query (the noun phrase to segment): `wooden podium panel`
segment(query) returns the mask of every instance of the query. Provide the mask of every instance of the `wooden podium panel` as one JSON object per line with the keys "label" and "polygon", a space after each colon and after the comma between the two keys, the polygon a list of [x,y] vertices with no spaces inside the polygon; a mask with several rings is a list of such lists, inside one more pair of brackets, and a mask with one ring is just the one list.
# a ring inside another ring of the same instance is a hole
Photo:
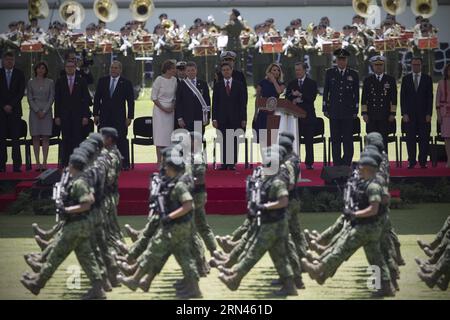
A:
{"label": "wooden podium panel", "polygon": [[272,112],[276,110],[279,110],[292,115],[298,118],[306,118],[306,111],[289,100],[285,99],[278,99],[274,97],[270,98],[264,98],[260,97],[256,99],[256,107],[261,110],[266,111]]}
{"label": "wooden podium panel", "polygon": [[266,43],[262,45],[262,49],[263,53],[279,53],[283,52],[283,48],[282,50],[283,45],[280,41],[279,43]]}

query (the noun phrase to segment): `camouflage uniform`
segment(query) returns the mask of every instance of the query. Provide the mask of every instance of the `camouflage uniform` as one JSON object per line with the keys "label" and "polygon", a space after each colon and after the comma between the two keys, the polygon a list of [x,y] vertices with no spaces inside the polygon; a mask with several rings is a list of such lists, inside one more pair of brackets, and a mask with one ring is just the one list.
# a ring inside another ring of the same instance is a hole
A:
{"label": "camouflage uniform", "polygon": [[[293,276],[293,271],[288,259],[286,244],[288,240],[288,224],[285,215],[286,209],[277,209],[263,212],[261,216],[261,225],[255,233],[255,238],[242,260],[241,260],[233,267],[233,271],[241,277],[244,277],[261,258],[268,251],[281,279],[289,278]],[[289,195],[286,185],[278,176],[273,177],[268,177],[264,178],[262,189],[262,197],[261,202],[264,203],[271,201],[275,201],[280,198]]]}
{"label": "camouflage uniform", "polygon": [[[192,211],[183,216],[172,221],[167,225],[160,225],[157,229],[155,234],[151,239],[148,247],[142,255],[139,264],[142,269],[148,272],[153,272],[165,264],[170,255],[173,254],[180,265],[185,279],[198,280],[199,276],[191,253],[192,225],[191,221],[192,215]],[[168,197],[168,206],[167,211],[170,212],[179,208],[184,202],[194,200],[190,192],[189,188],[184,182],[180,181],[181,173],[173,179],[174,186],[170,191]]]}
{"label": "camouflage uniform", "polygon": [[[82,268],[91,282],[102,279],[101,273],[97,263],[91,246],[90,237],[92,233],[92,229],[87,213],[82,213],[71,216],[65,223],[61,231],[56,238],[47,260],[43,265],[40,272],[40,278],[44,283],[49,280],[59,266],[73,250]],[[82,178],[78,177],[69,184],[68,191],[70,201],[70,205],[82,203],[88,200],[91,193],[89,186]]]}
{"label": "camouflage uniform", "polygon": [[[340,238],[332,248],[332,252],[323,258],[322,262],[324,279],[332,276],[340,265],[349,258],[363,245],[367,258],[370,265],[375,265],[380,267],[382,281],[390,281],[390,275],[389,270],[384,260],[380,246],[380,239],[386,216],[381,206],[376,216],[368,218],[360,218],[353,221],[351,227],[344,237]],[[376,202],[381,203],[382,199],[382,187],[378,182],[373,179],[368,181],[361,181],[357,188],[361,190],[358,203],[361,210],[365,208],[371,203]]]}

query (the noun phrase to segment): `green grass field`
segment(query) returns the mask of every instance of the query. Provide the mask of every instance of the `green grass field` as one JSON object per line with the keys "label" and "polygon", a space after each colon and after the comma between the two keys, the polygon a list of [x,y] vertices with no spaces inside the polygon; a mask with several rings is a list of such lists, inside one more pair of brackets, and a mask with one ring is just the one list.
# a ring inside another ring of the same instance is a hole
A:
{"label": "green grass field", "polygon": [[[32,238],[31,222],[35,221],[47,228],[53,224],[53,217],[43,216],[0,216],[0,299],[79,299],[81,295],[88,287],[87,279],[82,274],[81,289],[69,289],[66,285],[69,267],[77,264],[74,253],[65,261],[37,298],[23,288],[19,281],[21,273],[29,269],[23,258],[23,254],[40,250]],[[401,270],[400,290],[394,299],[450,299],[449,291],[443,292],[436,288],[432,290],[419,280],[416,274],[417,267],[414,261],[415,256],[425,257],[415,242],[418,237],[430,241],[441,226],[450,211],[450,204],[420,204],[410,208],[392,211],[391,218],[402,243],[402,252],[407,264]],[[370,293],[366,287],[367,276],[366,272],[367,264],[362,248],[345,263],[344,263],[333,278],[328,280],[325,285],[320,286],[305,275],[306,290],[301,290],[298,297],[291,297],[287,299],[370,299]],[[200,287],[205,299],[271,299],[276,297],[271,294],[273,289],[270,285],[270,280],[278,277],[267,253],[242,282],[239,291],[230,292],[218,279],[218,271],[214,268],[208,277],[200,279]],[[123,287],[115,289],[107,295],[109,299],[176,299],[175,290],[171,284],[181,276],[181,271],[172,256],[160,274],[156,278],[149,293],[133,292]],[[302,215],[303,227],[321,231],[336,219],[338,213],[311,213]],[[209,221],[215,233],[221,235],[227,234],[243,221],[243,216],[209,216]],[[120,217],[121,225],[128,223],[135,227],[144,227],[145,217],[134,217]]]}
{"label": "green grass field", "polygon": [[[150,99],[150,89],[145,89],[137,101],[135,111],[135,117],[148,116],[152,116],[153,103]],[[156,162],[156,152],[154,146],[148,147],[136,146],[135,153],[135,161],[138,163],[143,163]],[[247,109],[248,125],[248,135],[251,135],[251,120],[254,116],[255,104],[255,89],[250,85],[248,88],[249,98]],[[212,159],[213,150],[212,145],[213,138],[215,135],[215,130],[211,124],[207,128],[205,136],[207,140],[207,153],[208,159]],[[318,95],[315,103],[316,113],[318,117],[323,117],[322,108],[322,96]],[[315,157],[315,161],[322,161],[323,148],[321,144],[316,144],[314,148]],[[54,147],[50,149],[48,163],[57,163],[57,148]],[[29,108],[26,97],[23,100],[23,119],[28,121]],[[259,146],[254,143],[253,148],[254,161],[260,161]],[[435,109],[433,114],[431,135],[434,136],[436,132],[436,118]],[[398,106],[397,113],[397,135],[400,135],[400,106]],[[239,161],[244,162],[244,146],[242,143],[239,154]],[[395,160],[395,149],[392,144],[389,150],[390,159]],[[329,138],[329,126],[328,121],[325,117],[325,136]],[[355,159],[359,158],[359,147],[355,146]],[[404,161],[407,154],[405,143],[403,146]],[[11,163],[10,154],[10,150],[8,150],[8,163]],[[362,123],[362,132],[365,136],[365,125]],[[132,138],[131,126],[127,137]],[[35,162],[34,154],[32,152],[32,162]],[[302,145],[301,154],[304,155],[304,148]],[[25,154],[23,150],[23,155]]]}

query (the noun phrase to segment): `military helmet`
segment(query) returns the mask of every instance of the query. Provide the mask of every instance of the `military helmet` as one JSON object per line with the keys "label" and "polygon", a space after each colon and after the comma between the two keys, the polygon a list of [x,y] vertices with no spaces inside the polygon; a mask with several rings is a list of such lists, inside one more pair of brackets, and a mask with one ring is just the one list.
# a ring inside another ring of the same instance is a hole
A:
{"label": "military helmet", "polygon": [[69,163],[76,169],[79,170],[83,170],[87,163],[88,162],[86,158],[82,155],[78,153],[76,154],[72,154],[69,159]]}
{"label": "military helmet", "polygon": [[384,145],[383,138],[381,134],[377,132],[370,132],[366,137],[366,144],[371,145],[375,145],[379,150],[381,153],[384,149]]}
{"label": "military helmet", "polygon": [[104,136],[111,137],[116,140],[118,139],[118,132],[115,128],[109,127],[104,127],[100,129],[100,133]]}
{"label": "military helmet", "polygon": [[284,148],[287,152],[291,152],[293,148],[293,146],[292,139],[291,141],[288,137],[282,136],[280,136],[278,143],[280,146]]}
{"label": "military helmet", "polygon": [[378,166],[380,165],[382,161],[382,157],[380,153],[377,151],[368,149],[368,150],[362,152],[361,154],[361,158],[368,157],[369,157],[375,160]]}
{"label": "military helmet", "polygon": [[103,138],[101,134],[99,133],[90,133],[88,137],[88,140],[92,140],[96,142],[97,144],[98,149],[102,149],[103,147]]}
{"label": "military helmet", "polygon": [[84,149],[88,154],[88,159],[91,160],[95,155],[97,148],[94,144],[86,140],[80,144],[80,148]]}
{"label": "military helmet", "polygon": [[379,166],[375,159],[372,157],[368,156],[364,156],[358,161],[359,165],[364,166],[369,166],[375,168],[379,168]]}
{"label": "military helmet", "polygon": [[294,134],[293,134],[290,132],[284,131],[279,134],[282,137],[286,137],[290,139],[292,143],[294,142],[295,138]]}

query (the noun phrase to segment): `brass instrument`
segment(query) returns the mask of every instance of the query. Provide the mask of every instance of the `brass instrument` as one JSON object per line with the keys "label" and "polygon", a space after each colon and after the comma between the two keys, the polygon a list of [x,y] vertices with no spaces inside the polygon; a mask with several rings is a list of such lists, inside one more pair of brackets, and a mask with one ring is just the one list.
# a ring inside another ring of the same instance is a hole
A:
{"label": "brass instrument", "polygon": [[421,16],[424,18],[429,18],[435,14],[437,10],[438,6],[438,4],[437,0],[412,0],[411,3],[411,9],[414,15],[417,16]]}
{"label": "brass instrument", "polygon": [[405,11],[406,9],[407,4],[406,0],[382,0],[382,5],[385,11],[390,14],[395,16],[399,15]]}
{"label": "brass instrument", "polygon": [[160,24],[161,24],[161,26],[167,30],[172,31],[174,28],[174,24],[172,20],[168,19],[163,19]]}
{"label": "brass instrument", "polygon": [[370,16],[369,8],[373,5],[377,6],[376,0],[352,0],[352,5],[355,12],[359,15],[366,18]]}
{"label": "brass instrument", "polygon": [[152,14],[154,9],[154,4],[152,0],[133,0],[130,4],[130,8],[134,20],[143,22],[148,20]]}
{"label": "brass instrument", "polygon": [[85,11],[82,5],[75,1],[70,0],[63,2],[59,8],[59,13],[62,20],[66,23],[69,28],[78,28],[85,19]]}
{"label": "brass instrument", "polygon": [[47,18],[49,14],[49,8],[48,4],[46,0],[29,0],[28,3],[28,16],[30,21],[32,18],[43,19]]}
{"label": "brass instrument", "polygon": [[114,21],[117,18],[118,14],[118,7],[115,1],[113,0],[95,0],[93,7],[94,11],[95,14],[98,19],[106,23]]}

